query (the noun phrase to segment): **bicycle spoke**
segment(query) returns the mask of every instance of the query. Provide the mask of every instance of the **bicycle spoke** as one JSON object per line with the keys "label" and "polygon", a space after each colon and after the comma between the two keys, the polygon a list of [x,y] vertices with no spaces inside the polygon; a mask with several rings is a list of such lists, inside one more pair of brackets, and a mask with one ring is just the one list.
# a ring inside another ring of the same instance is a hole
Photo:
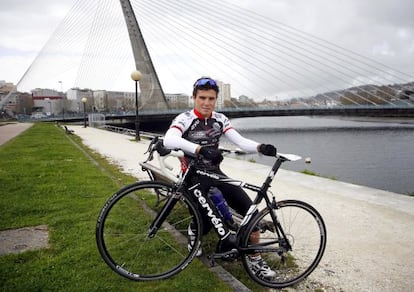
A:
{"label": "bicycle spoke", "polygon": [[[151,210],[148,206],[154,206],[157,191],[171,194],[171,188],[168,184],[152,182],[135,183],[109,200],[109,206],[100,214],[101,222],[97,226],[97,239],[99,251],[107,264],[115,271],[125,277],[135,280],[151,280],[167,278],[180,271],[180,266],[186,266],[192,259],[195,254],[195,249],[187,250],[186,232],[189,225],[193,220],[199,221],[198,213],[190,201],[182,195],[179,200],[170,202],[173,204],[160,228],[153,233],[150,238],[148,231],[153,222],[156,215],[169,202],[165,199],[160,205]],[[154,257],[163,259],[163,262],[154,261]],[[200,237],[199,227],[197,223],[197,236]]]}
{"label": "bicycle spoke", "polygon": [[[309,205],[303,202],[290,200],[279,203],[280,208],[271,211],[275,213],[281,228],[278,234],[276,226],[272,223],[273,228],[267,227],[272,220],[268,210],[266,209],[253,218],[247,229],[246,235],[243,241],[245,247],[262,247],[260,254],[262,258],[273,272],[260,272],[254,270],[249,264],[249,255],[245,255],[242,259],[245,267],[250,276],[256,281],[265,286],[276,288],[283,288],[294,284],[300,281],[306,277],[315,269],[323,254],[326,243],[326,230],[322,219],[317,211]],[[258,229],[260,233],[258,245],[252,244],[250,239],[253,233],[257,238]],[[284,234],[286,238],[280,236]],[[272,275],[268,277],[265,275]]]}

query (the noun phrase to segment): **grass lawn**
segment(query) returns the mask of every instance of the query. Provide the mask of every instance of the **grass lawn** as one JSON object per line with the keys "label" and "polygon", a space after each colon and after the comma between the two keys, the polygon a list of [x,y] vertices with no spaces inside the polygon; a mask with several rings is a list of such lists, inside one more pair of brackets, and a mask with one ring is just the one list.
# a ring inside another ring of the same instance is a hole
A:
{"label": "grass lawn", "polygon": [[182,272],[174,277],[165,281],[135,282],[125,279],[113,272],[101,259],[95,243],[95,224],[98,214],[106,199],[122,185],[132,182],[132,178],[122,174],[98,155],[90,153],[98,162],[100,166],[95,164],[72,142],[71,138],[81,144],[76,136],[67,137],[64,130],[51,124],[36,124],[27,131],[0,147],[0,230],[19,228],[28,226],[47,225],[49,229],[49,248],[15,255],[0,255],[0,291],[201,291],[231,291],[231,289],[197,259]]}

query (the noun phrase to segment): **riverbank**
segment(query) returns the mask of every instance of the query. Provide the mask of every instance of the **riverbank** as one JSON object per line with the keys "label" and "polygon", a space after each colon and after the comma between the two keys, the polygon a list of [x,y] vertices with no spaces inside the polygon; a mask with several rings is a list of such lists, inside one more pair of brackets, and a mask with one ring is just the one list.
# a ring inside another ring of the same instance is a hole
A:
{"label": "riverbank", "polygon": [[[324,257],[318,267],[306,281],[319,283],[329,291],[409,291],[414,284],[412,276],[414,272],[412,245],[414,238],[414,198],[380,190],[303,174],[296,172],[280,170],[271,188],[279,199],[298,199],[310,203],[322,214],[328,229],[328,242]],[[122,171],[131,174],[140,179],[146,178],[146,174],[140,169],[138,163],[144,160],[148,141],[134,142],[132,137],[96,129],[70,126],[87,146],[103,155],[121,167]],[[226,158],[223,163],[223,171],[232,177],[242,179],[254,184],[260,184],[269,171],[269,167],[261,164]]]}
{"label": "riverbank", "polygon": [[381,117],[356,117],[348,116],[350,117],[339,116],[335,116],[337,117],[332,117],[330,118],[345,120],[351,121],[366,122],[372,122],[387,123],[408,124],[414,124],[414,118],[410,117],[398,117],[400,118],[392,117],[387,117],[389,118]]}

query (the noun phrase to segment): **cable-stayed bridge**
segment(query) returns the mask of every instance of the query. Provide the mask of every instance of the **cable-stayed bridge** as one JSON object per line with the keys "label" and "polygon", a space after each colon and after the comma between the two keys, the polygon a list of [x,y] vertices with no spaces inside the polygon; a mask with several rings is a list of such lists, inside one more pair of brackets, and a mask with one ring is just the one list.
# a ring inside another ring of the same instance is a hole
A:
{"label": "cable-stayed bridge", "polygon": [[[395,115],[412,114],[413,106],[414,77],[326,41],[258,14],[230,1],[211,0],[207,4],[194,0],[160,1],[140,0],[93,0],[89,1],[77,1],[16,86],[19,91],[27,91],[36,88],[55,88],[60,79],[66,88],[76,87],[98,90],[132,91],[133,83],[129,74],[136,68],[144,74],[140,84],[140,116],[165,116],[169,106],[164,93],[191,93],[193,81],[201,76],[210,76],[221,81],[223,85],[222,91],[228,102],[223,109],[230,117],[259,115],[368,114]],[[265,100],[270,101],[259,106],[255,102]],[[241,107],[239,101],[242,97],[247,102]],[[205,4],[209,10],[207,18]]]}

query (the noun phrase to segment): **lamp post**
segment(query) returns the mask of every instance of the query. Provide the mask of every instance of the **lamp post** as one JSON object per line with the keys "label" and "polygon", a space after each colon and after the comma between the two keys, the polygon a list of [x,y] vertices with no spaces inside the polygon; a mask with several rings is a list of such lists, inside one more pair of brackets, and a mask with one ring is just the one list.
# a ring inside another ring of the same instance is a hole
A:
{"label": "lamp post", "polygon": [[49,116],[52,116],[52,106],[51,101],[48,101],[49,107],[49,114],[50,112]]}
{"label": "lamp post", "polygon": [[136,141],[140,141],[139,128],[138,109],[138,83],[142,76],[140,71],[136,70],[131,73],[131,77],[135,82],[135,109],[136,111],[135,116],[135,126],[136,136],[135,134]]}
{"label": "lamp post", "polygon": [[62,107],[62,114],[63,124],[65,121],[65,104],[64,100],[63,87],[63,83],[62,81],[58,81],[59,84],[60,82],[60,86],[62,97],[61,95]]}
{"label": "lamp post", "polygon": [[83,104],[84,121],[84,128],[86,128],[87,127],[86,122],[86,106],[87,98],[85,97],[84,96],[81,100]]}

